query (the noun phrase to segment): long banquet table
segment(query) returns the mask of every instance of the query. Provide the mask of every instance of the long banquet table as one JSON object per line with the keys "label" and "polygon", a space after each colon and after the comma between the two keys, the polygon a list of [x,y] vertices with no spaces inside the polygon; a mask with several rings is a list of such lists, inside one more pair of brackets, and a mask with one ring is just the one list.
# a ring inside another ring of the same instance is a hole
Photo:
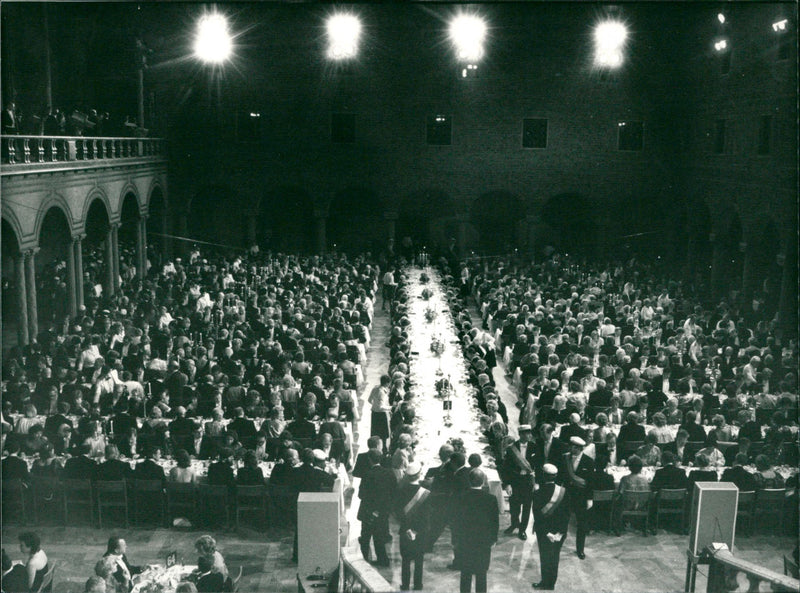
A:
{"label": "long banquet table", "polygon": [[168,568],[164,565],[153,565],[148,567],[141,573],[133,577],[133,586],[130,593],[148,593],[152,592],[165,593],[173,593],[180,582],[184,581],[197,569],[197,565],[188,565],[176,564]]}
{"label": "long banquet table", "polygon": [[[445,292],[438,273],[434,268],[406,268],[408,301],[407,312],[410,323],[407,328],[411,353],[409,361],[410,380],[416,411],[415,427],[417,442],[415,449],[416,459],[425,469],[439,465],[438,449],[450,439],[461,439],[468,454],[481,452],[483,459],[483,469],[489,481],[489,489],[497,497],[499,508],[504,510],[504,496],[494,460],[480,426],[480,411],[473,396],[473,388],[467,381],[468,369],[455,328]],[[444,410],[443,400],[437,396],[436,382],[443,378],[449,379],[453,389],[450,399],[453,408],[448,412]],[[444,348],[440,355],[431,350],[431,343],[436,336]],[[426,319],[428,309],[436,314],[432,322]],[[426,284],[420,278],[423,272],[430,278]],[[428,299],[423,298],[422,293],[426,289],[431,293]]]}

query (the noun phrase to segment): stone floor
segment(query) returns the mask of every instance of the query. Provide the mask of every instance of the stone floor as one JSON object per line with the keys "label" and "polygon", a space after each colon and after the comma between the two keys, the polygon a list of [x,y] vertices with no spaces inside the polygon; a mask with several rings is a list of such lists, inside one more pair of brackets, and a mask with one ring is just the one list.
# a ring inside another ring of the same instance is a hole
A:
{"label": "stone floor", "polygon": [[[629,531],[618,537],[604,533],[591,534],[587,540],[586,559],[581,562],[574,553],[574,520],[562,555],[557,590],[576,593],[603,592],[677,592],[683,590],[688,537],[661,531],[655,536],[644,537],[640,532]],[[291,563],[292,531],[285,529],[270,529],[266,534],[244,529],[212,533],[232,572],[244,569],[239,591],[272,593],[296,591],[296,565]],[[85,527],[38,527],[47,556],[58,563],[54,591],[58,593],[80,593],[96,562],[104,553],[107,538],[113,532]],[[516,538],[502,535],[494,549],[489,576],[489,591],[503,593],[533,591],[530,584],[540,578],[537,543],[529,528],[529,539],[524,542]],[[186,564],[196,563],[193,542],[203,531],[137,529],[121,530],[128,543],[128,557],[136,564],[163,563],[167,554],[175,549]],[[797,539],[764,534],[737,539],[737,555],[779,572],[783,570],[782,557],[797,545]],[[444,593],[458,590],[458,573],[446,568],[452,558],[449,532],[445,531],[431,555],[426,556],[424,582],[426,591]],[[361,402],[388,367],[388,351],[383,345],[389,333],[388,316],[376,307],[376,316]],[[518,410],[514,405],[516,394],[506,381],[502,368],[496,368],[495,377],[500,395],[508,408],[511,432],[516,433]],[[391,545],[392,566],[379,570],[395,590],[399,589],[400,573],[397,528],[393,525],[394,540]],[[13,559],[20,559],[16,539],[23,526],[2,525],[3,545]],[[347,514],[350,525],[348,540],[352,546],[361,528],[355,518],[358,502],[356,497]],[[356,443],[363,448],[369,435],[369,407],[364,407]],[[704,591],[706,566],[701,568],[696,591]],[[509,524],[506,512],[501,518],[501,530]]]}

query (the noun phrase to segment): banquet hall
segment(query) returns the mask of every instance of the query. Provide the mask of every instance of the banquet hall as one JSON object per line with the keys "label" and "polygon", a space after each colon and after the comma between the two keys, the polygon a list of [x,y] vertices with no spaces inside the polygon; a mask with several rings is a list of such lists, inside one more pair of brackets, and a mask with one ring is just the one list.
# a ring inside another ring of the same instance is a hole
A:
{"label": "banquet hall", "polygon": [[798,591],[798,184],[797,3],[789,2],[564,2],[71,2],[11,2],[0,6],[0,203],[2,207],[2,592],[360,591],[625,592]]}

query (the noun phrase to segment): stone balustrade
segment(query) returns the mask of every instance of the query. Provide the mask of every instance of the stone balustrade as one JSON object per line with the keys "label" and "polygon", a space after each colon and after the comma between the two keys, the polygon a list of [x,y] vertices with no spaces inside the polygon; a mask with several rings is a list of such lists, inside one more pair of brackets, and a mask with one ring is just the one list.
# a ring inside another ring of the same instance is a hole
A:
{"label": "stone balustrade", "polygon": [[3,165],[14,166],[96,161],[156,157],[166,157],[166,142],[161,138],[99,137],[5,135],[1,137],[2,142],[1,161]]}

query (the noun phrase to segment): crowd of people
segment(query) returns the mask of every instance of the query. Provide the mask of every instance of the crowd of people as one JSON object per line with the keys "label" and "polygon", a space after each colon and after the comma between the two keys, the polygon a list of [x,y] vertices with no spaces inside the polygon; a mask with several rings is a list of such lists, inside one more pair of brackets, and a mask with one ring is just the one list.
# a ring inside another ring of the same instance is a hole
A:
{"label": "crowd of people", "polygon": [[13,100],[4,106],[2,113],[2,135],[80,136],[105,137],[131,137],[141,135],[141,129],[130,115],[121,118],[113,117],[108,113],[94,108],[82,109],[77,107],[63,110],[59,107],[44,109],[39,112],[33,110],[24,113]]}

